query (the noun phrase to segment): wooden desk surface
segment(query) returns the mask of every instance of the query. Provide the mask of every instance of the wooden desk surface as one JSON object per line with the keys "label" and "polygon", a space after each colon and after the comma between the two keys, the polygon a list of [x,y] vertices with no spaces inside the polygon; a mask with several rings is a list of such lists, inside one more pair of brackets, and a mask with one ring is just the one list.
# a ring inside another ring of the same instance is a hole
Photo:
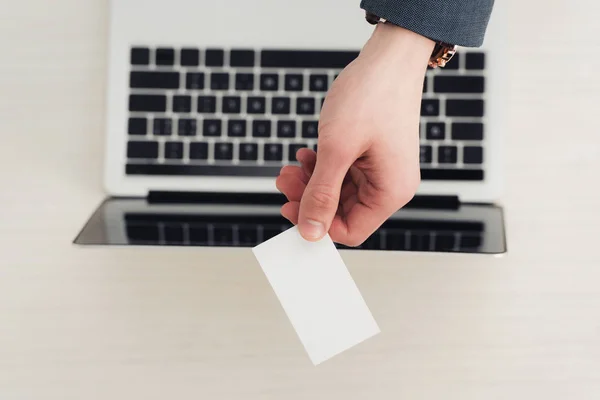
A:
{"label": "wooden desk surface", "polygon": [[598,72],[597,6],[563,1],[513,3],[510,60],[510,130],[506,132],[506,206],[509,254],[501,258],[481,256],[343,252],[343,256],[383,331],[379,336],[315,368],[310,363],[283,312],[249,250],[153,249],[94,249],[73,247],[71,240],[103,196],[101,182],[106,20],[106,2],[98,0],[16,1],[0,0],[0,161],[0,399],[18,399],[304,399],[597,399],[600,395],[600,130],[597,124],[600,87]]}

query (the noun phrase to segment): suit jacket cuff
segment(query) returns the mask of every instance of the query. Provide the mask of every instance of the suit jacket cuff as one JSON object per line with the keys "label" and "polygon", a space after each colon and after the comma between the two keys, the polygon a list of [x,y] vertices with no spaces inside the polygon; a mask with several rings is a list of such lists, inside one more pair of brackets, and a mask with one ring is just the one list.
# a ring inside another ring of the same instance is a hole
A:
{"label": "suit jacket cuff", "polygon": [[442,41],[450,44],[468,47],[478,47],[482,45],[493,6],[495,0],[365,0],[361,0],[361,8],[386,20],[391,23],[412,31],[436,41]]}

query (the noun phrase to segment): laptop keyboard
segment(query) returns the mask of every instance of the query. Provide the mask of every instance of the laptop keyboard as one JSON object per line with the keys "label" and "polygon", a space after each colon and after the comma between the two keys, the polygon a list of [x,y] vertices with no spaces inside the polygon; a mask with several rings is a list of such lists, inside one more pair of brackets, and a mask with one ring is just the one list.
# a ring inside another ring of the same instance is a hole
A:
{"label": "laptop keyboard", "polygon": [[[341,70],[357,56],[358,52],[337,51],[243,50],[135,47],[131,49],[127,129],[128,133],[126,174],[132,175],[277,176],[283,164],[296,163],[295,156],[297,149],[308,147],[317,150],[318,120],[326,93]],[[423,88],[424,92],[421,108],[421,142],[420,155],[423,180],[484,180],[485,62],[484,53],[471,51],[457,54],[444,69],[428,69]]]}

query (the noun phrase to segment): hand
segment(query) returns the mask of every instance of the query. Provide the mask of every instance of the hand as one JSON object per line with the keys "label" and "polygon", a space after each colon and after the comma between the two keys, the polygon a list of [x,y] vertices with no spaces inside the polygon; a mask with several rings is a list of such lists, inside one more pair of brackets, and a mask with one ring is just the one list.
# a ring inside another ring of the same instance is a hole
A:
{"label": "hand", "polygon": [[358,57],[336,79],[328,94],[322,110],[319,125],[318,154],[308,149],[302,149],[296,154],[301,166],[285,166],[276,182],[278,188],[289,200],[281,209],[282,215],[298,226],[303,238],[312,241],[320,240],[328,231],[333,241],[350,246],[359,246],[394,213],[412,199],[420,183],[419,150],[419,125],[422,88],[428,60],[433,50],[433,41],[399,27],[380,23]]}

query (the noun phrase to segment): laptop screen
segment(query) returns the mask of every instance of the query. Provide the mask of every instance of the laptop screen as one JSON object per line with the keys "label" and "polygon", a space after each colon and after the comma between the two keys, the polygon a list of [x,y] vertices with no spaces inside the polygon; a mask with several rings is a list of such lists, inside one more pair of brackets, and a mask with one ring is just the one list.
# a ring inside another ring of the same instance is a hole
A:
{"label": "laptop screen", "polygon": [[[75,240],[76,245],[150,246],[240,247],[254,247],[293,226],[279,214],[279,205],[233,204],[185,204],[151,203],[144,199],[108,199],[100,205]],[[399,211],[390,218],[367,240],[361,246],[354,248],[338,245],[340,249],[377,251],[401,251],[497,254],[506,252],[502,209],[492,205],[462,205],[452,209],[439,209],[407,208]]]}

